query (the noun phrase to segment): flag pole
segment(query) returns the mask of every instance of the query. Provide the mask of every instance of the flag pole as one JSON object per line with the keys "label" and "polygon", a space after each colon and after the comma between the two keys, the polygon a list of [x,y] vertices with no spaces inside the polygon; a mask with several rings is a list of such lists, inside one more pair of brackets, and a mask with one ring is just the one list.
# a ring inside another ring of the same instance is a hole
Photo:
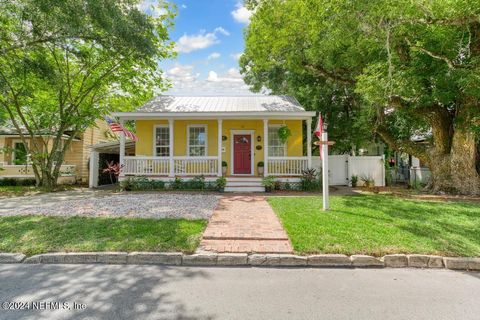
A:
{"label": "flag pole", "polygon": [[322,139],[323,144],[321,145],[322,151],[322,176],[323,206],[323,210],[326,211],[329,209],[329,195],[328,162],[328,133],[324,130],[321,137]]}

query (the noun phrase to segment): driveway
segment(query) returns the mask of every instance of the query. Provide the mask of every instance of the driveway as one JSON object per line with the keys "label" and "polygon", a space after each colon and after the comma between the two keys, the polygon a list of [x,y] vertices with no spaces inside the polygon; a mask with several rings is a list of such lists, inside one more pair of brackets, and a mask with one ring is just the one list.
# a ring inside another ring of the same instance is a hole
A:
{"label": "driveway", "polygon": [[[292,269],[256,268],[198,268],[121,265],[0,265],[0,301],[5,302],[67,302],[71,310],[48,310],[0,311],[0,319],[154,319],[361,319],[370,320],[383,319],[436,320],[449,319],[478,320],[480,312],[480,273],[455,272],[447,270],[395,269]],[[72,310],[73,302],[84,305],[84,309]]]}
{"label": "driveway", "polygon": [[72,191],[49,193],[20,197],[4,198],[0,200],[0,216],[24,215],[33,214],[55,216],[85,216],[96,217],[100,216],[119,217],[165,218],[208,219],[212,214],[214,209],[217,205],[220,196],[210,193],[175,193],[163,192],[139,193],[133,192],[117,193],[101,190],[72,190]]}

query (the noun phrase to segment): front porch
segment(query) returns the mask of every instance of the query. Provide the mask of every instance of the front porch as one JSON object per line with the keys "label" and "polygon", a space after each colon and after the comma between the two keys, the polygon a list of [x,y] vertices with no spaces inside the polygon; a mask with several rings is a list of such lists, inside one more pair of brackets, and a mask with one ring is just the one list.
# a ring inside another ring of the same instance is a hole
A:
{"label": "front porch", "polygon": [[[136,129],[139,140],[135,146],[135,155],[125,156],[125,139],[122,134],[120,138],[120,162],[122,166],[121,178],[128,176],[142,176],[170,180],[174,177],[192,177],[196,176],[215,177],[221,176],[232,177],[261,177],[266,176],[289,177],[300,177],[303,171],[311,167],[311,117],[296,119],[257,119],[253,118],[240,120],[235,120],[226,118],[218,119],[164,119],[160,118],[145,120],[135,119]],[[280,142],[276,133],[281,126],[287,126],[292,132],[286,143]],[[303,138],[303,132],[307,132],[306,143],[307,147],[304,155]],[[121,122],[129,119],[123,118]]]}

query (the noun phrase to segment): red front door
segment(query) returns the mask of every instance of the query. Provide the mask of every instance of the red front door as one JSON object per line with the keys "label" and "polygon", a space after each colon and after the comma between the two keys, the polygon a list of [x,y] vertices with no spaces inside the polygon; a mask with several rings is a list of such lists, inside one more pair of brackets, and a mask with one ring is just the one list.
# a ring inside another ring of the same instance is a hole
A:
{"label": "red front door", "polygon": [[240,134],[238,135],[234,135],[233,139],[234,147],[234,174],[251,174],[251,135],[244,135]]}

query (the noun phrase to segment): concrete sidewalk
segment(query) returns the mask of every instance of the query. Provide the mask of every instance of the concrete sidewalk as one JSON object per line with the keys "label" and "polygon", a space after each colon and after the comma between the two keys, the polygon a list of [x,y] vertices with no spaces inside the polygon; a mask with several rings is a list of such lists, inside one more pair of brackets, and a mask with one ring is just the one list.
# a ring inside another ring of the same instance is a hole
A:
{"label": "concrete sidewalk", "polygon": [[292,253],[293,250],[287,235],[274,211],[266,201],[266,197],[257,195],[237,195],[235,196],[226,196],[222,198],[214,212],[204,233],[200,246],[200,251],[231,252],[235,252],[248,253],[252,252],[261,253]]}

